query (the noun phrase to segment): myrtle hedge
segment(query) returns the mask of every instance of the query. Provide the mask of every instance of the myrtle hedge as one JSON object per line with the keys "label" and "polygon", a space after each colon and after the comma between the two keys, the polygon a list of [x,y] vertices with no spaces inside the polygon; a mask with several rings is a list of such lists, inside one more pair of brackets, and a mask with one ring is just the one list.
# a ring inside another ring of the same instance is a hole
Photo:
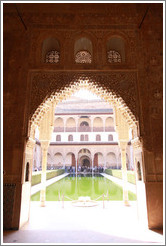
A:
{"label": "myrtle hedge", "polygon": [[[105,173],[118,178],[121,179],[122,179],[122,170],[112,169],[107,169],[106,168]],[[127,172],[127,176],[128,182],[133,183],[131,184],[136,184],[135,173],[136,172],[128,170]]]}
{"label": "myrtle hedge", "polygon": [[[46,175],[46,179],[48,180],[55,177],[60,175],[64,173],[66,171],[63,169],[56,169],[58,170],[47,171]],[[38,184],[41,182],[41,171],[40,173],[36,172],[35,171],[32,175],[31,186]]]}

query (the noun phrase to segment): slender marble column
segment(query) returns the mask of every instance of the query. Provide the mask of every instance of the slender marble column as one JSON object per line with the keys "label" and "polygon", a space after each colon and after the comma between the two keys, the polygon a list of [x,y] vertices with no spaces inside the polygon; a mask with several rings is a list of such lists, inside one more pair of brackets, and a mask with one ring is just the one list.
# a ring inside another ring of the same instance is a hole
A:
{"label": "slender marble column", "polygon": [[93,168],[94,162],[94,158],[92,158],[92,177],[93,175]]}
{"label": "slender marble column", "polygon": [[121,141],[119,142],[121,153],[121,158],[122,170],[123,186],[123,200],[125,205],[127,206],[129,205],[128,200],[128,196],[127,181],[127,174],[126,159],[126,152],[127,142],[123,142]]}
{"label": "slender marble column", "polygon": [[46,194],[46,176],[47,160],[47,155],[49,143],[49,141],[41,141],[42,157],[42,167],[41,182],[41,186],[40,197],[41,207],[44,207],[45,206]]}

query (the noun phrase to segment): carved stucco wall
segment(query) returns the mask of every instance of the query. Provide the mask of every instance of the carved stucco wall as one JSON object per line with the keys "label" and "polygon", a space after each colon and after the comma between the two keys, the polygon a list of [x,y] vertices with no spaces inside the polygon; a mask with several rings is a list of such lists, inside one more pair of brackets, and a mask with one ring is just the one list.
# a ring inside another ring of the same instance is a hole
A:
{"label": "carved stucco wall", "polygon": [[35,111],[38,107],[45,99],[50,97],[53,92],[57,92],[62,90],[66,87],[68,87],[81,79],[86,80],[93,83],[109,92],[110,91],[114,92],[117,96],[121,97],[130,109],[137,120],[138,116],[139,108],[137,90],[136,91],[137,83],[137,74],[134,72],[97,72],[99,73],[93,72],[83,72],[85,73],[77,72],[43,72],[38,73],[32,72],[32,81],[30,97],[29,114],[31,118]]}
{"label": "carved stucco wall", "polygon": [[[17,4],[28,29],[25,29],[13,5],[6,4],[4,15],[4,84],[3,88],[4,92],[4,133],[4,183],[7,179],[10,184],[15,176],[16,177],[18,190],[21,191],[21,176],[23,159],[23,155],[28,134],[29,119],[43,100],[53,92],[71,84],[80,76],[87,76],[95,83],[108,90],[112,90],[123,98],[129,108],[139,122],[140,135],[143,139],[145,171],[148,206],[148,210],[152,212],[149,218],[151,222],[150,226],[160,226],[162,218],[157,213],[158,210],[162,211],[162,178],[163,174],[162,167],[162,138],[163,134],[162,117],[162,88],[163,84],[162,71],[162,4],[119,4],[111,5],[105,4],[101,7],[94,7],[93,3],[89,9],[86,5],[77,4],[71,8],[64,6],[60,8],[42,7],[37,12],[37,5],[25,4]],[[119,35],[125,40],[126,62],[118,66],[113,66],[107,63],[106,58],[106,42],[113,35]],[[93,62],[89,67],[85,65],[75,65],[73,57],[74,41],[82,35],[88,37],[92,40],[94,58]],[[59,41],[61,45],[61,58],[59,64],[53,65],[44,64],[41,59],[42,41],[50,35],[56,37]],[[13,211],[19,215],[18,209],[20,200],[18,199]],[[149,9],[140,29],[139,27],[146,10],[149,5]],[[18,198],[20,193],[16,192]],[[14,221],[18,221],[17,217]]]}

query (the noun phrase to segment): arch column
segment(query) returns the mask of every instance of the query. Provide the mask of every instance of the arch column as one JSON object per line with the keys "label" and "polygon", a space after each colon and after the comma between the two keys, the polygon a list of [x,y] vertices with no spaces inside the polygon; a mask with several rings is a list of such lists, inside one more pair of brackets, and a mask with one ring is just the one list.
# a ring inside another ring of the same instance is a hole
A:
{"label": "arch column", "polygon": [[93,123],[94,117],[93,119],[91,115],[91,132],[93,132]]}
{"label": "arch column", "polygon": [[[22,176],[22,194],[21,203],[20,222],[20,227],[25,224],[28,220],[29,219],[30,205],[31,187],[32,170],[33,162],[33,150],[35,145],[35,141],[33,138],[29,137],[26,145],[24,157],[24,164]],[[26,170],[26,166],[29,162],[29,170]],[[28,180],[26,180],[26,171],[28,171]],[[33,135],[32,137],[34,137]]]}
{"label": "arch column", "polygon": [[92,176],[93,174],[94,162],[95,155],[93,151],[91,154],[92,167]]}
{"label": "arch column", "polygon": [[46,182],[46,175],[47,161],[47,157],[48,149],[51,138],[51,136],[53,129],[54,112],[55,108],[52,102],[50,102],[48,103],[49,109],[45,114],[45,115],[41,121],[39,131],[40,129],[40,136],[39,136],[41,144],[42,154],[42,165],[41,184],[41,188],[40,197],[41,207],[43,207],[45,206],[45,202]]}
{"label": "arch column", "polygon": [[123,196],[124,204],[127,205],[128,205],[128,196],[127,181],[127,174],[126,159],[126,152],[127,142],[125,141],[119,141],[119,143],[121,154],[121,158],[122,170],[123,186]]}
{"label": "arch column", "polygon": [[[143,164],[142,147],[142,143],[140,138],[139,137],[135,137],[137,138],[132,139],[131,142],[133,149],[134,168],[135,169],[136,183],[137,201],[137,206],[138,218],[139,220],[142,224],[143,225],[147,227],[148,225],[147,207],[146,202],[146,198],[145,179],[145,169],[143,172]],[[140,162],[141,168],[141,180],[138,180],[137,171],[137,164],[136,160]]]}
{"label": "arch column", "polygon": [[118,158],[119,156],[117,154],[117,150],[116,152],[116,163],[117,169],[119,169]]}
{"label": "arch column", "polygon": [[104,161],[104,171],[106,168],[106,164],[107,154],[105,154]]}
{"label": "arch column", "polygon": [[94,162],[94,155],[92,158],[92,174],[93,176],[93,172]]}
{"label": "arch column", "polygon": [[65,118],[63,118],[64,126],[64,132],[66,132],[66,125],[67,119]]}
{"label": "arch column", "polygon": [[41,142],[42,156],[42,168],[41,181],[41,185],[40,198],[41,206],[43,207],[45,206],[46,188],[46,176],[47,160],[47,156],[49,144],[49,141],[45,140],[47,141],[42,140]]}
{"label": "arch column", "polygon": [[75,158],[76,166],[75,164],[76,168],[76,174],[77,176],[78,163],[78,153],[75,154]]}
{"label": "arch column", "polygon": [[105,126],[106,122],[106,118],[104,116],[103,121],[103,130],[105,133],[105,129],[106,125]]}
{"label": "arch column", "polygon": [[79,121],[78,117],[75,118],[76,126],[76,132],[78,132],[78,119]]}
{"label": "arch column", "polygon": [[114,108],[115,112],[115,122],[116,130],[118,134],[118,139],[119,139],[118,143],[120,148],[121,154],[122,175],[123,181],[123,199],[124,203],[126,206],[129,205],[128,201],[128,197],[127,180],[127,175],[126,158],[126,152],[127,144],[129,140],[129,125],[124,117],[124,116],[120,110],[120,108],[116,107]]}
{"label": "arch column", "polygon": [[63,156],[63,167],[65,170],[65,158]]}

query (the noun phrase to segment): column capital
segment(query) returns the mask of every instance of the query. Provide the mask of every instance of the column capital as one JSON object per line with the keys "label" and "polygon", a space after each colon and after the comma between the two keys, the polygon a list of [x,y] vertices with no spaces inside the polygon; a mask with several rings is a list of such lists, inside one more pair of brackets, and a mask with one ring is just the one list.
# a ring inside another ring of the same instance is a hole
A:
{"label": "column capital", "polygon": [[119,146],[122,151],[126,151],[126,149],[128,141],[120,141],[122,140],[118,141]]}
{"label": "column capital", "polygon": [[134,149],[141,148],[142,146],[142,142],[140,138],[138,136],[136,139],[135,137],[132,141],[131,139],[131,143]]}
{"label": "column capital", "polygon": [[50,141],[46,140],[42,140],[40,141],[41,143],[41,147],[43,151],[47,151],[49,146]]}
{"label": "column capital", "polygon": [[35,144],[35,140],[29,137],[26,144],[26,148],[33,149],[33,148]]}

